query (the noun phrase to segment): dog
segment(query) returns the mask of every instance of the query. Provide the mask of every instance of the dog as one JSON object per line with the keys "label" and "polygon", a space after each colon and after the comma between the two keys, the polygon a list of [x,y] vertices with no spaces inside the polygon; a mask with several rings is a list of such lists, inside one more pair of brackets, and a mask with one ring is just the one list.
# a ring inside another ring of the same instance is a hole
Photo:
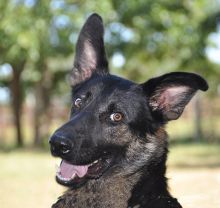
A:
{"label": "dog", "polygon": [[92,14],[87,20],[82,28],[77,41],[74,66],[70,76],[72,91],[72,102],[70,120],[54,132],[49,141],[52,155],[62,159],[59,169],[56,174],[57,183],[70,187],[51,208],[182,208],[180,204],[168,191],[167,180],[165,176],[168,147],[167,135],[164,129],[166,123],[179,118],[187,104],[198,90],[207,91],[208,83],[200,76],[194,73],[174,72],[153,78],[141,84],[110,74],[103,40],[104,29],[102,19],[98,14]]}

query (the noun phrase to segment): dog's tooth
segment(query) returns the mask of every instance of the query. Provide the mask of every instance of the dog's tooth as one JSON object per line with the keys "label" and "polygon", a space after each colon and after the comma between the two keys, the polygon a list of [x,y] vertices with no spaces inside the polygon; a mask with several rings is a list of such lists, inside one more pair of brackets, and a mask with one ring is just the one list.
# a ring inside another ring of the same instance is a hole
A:
{"label": "dog's tooth", "polygon": [[76,175],[76,173],[74,173],[71,177],[71,179],[74,179]]}
{"label": "dog's tooth", "polygon": [[98,160],[97,160],[93,162],[93,164],[97,164],[98,162]]}

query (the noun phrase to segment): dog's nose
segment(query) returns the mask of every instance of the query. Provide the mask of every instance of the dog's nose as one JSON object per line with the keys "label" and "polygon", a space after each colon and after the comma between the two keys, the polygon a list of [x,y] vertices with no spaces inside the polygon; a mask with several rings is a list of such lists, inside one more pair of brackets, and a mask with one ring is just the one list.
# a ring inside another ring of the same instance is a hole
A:
{"label": "dog's nose", "polygon": [[71,152],[71,151],[73,147],[72,143],[69,139],[55,133],[49,140],[52,155],[57,156],[63,156]]}

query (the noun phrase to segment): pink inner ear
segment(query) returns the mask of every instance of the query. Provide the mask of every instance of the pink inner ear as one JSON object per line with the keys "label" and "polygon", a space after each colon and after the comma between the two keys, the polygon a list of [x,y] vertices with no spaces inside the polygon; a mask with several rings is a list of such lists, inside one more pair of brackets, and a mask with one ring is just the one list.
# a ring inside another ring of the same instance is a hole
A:
{"label": "pink inner ear", "polygon": [[74,68],[73,71],[72,75],[70,79],[71,85],[73,86],[81,82],[86,80],[91,77],[94,70],[96,69],[97,65],[97,59],[95,51],[93,47],[89,41],[87,40],[86,40],[83,45],[83,54],[82,57],[84,58],[79,60],[80,64],[80,69]]}
{"label": "pink inner ear", "polygon": [[[97,58],[95,52],[94,48],[93,47],[89,41],[87,39],[84,43],[83,48],[84,46],[84,52],[83,57],[85,57],[85,60],[81,60],[83,61],[83,65],[81,67],[83,71],[91,71],[95,69],[96,69]],[[84,65],[85,62],[85,67]]]}
{"label": "pink inner ear", "polygon": [[161,94],[156,96],[158,96],[158,100],[157,102],[159,109],[168,109],[175,105],[176,104],[181,101],[181,96],[189,90],[189,87],[185,86],[172,86],[174,87],[169,87],[164,89],[159,93]]}

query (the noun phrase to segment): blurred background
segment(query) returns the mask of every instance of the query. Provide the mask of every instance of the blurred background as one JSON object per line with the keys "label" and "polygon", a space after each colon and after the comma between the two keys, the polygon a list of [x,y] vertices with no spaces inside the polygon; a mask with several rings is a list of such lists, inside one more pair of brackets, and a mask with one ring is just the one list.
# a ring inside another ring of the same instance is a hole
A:
{"label": "blurred background", "polygon": [[172,193],[182,204],[184,208],[220,208],[220,61],[220,0],[214,0],[122,0],[98,0],[94,1],[84,0],[0,0],[0,162],[0,204],[1,208],[21,207],[44,208],[49,207],[64,190],[54,181],[55,171],[55,165],[59,160],[52,158],[47,144],[49,136],[58,126],[68,119],[70,107],[70,88],[68,82],[68,74],[73,64],[74,49],[79,31],[87,17],[94,12],[99,13],[103,18],[105,26],[105,38],[106,48],[112,73],[131,79],[138,82],[143,82],[151,77],[174,71],[185,71],[198,73],[208,80],[210,88],[208,92],[198,94],[187,107],[180,120],[171,122],[167,127],[170,138],[170,150],[167,175]]}

